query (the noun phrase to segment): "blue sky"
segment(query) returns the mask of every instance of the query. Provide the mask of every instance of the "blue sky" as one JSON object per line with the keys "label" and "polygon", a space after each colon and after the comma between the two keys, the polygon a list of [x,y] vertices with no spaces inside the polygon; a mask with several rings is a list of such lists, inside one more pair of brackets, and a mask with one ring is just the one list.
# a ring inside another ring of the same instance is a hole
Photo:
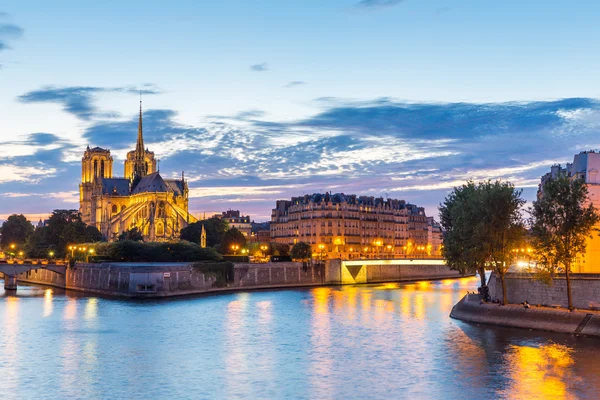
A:
{"label": "blue sky", "polygon": [[510,179],[524,189],[525,197],[532,200],[539,177],[553,162],[568,162],[577,151],[599,148],[600,94],[597,76],[600,3],[596,1],[455,1],[427,0],[229,1],[225,2],[189,1],[101,2],[3,0],[0,10],[0,219],[15,211],[36,217],[62,207],[76,208],[81,154],[87,144],[110,147],[115,158],[115,173],[122,174],[122,156],[135,145],[138,90],[144,90],[146,144],[158,154],[163,175],[178,176],[183,169],[190,180],[190,210],[196,214],[236,208],[258,220],[268,220],[275,199],[319,191],[327,191],[396,197],[425,206],[430,216],[451,188],[467,179]]}

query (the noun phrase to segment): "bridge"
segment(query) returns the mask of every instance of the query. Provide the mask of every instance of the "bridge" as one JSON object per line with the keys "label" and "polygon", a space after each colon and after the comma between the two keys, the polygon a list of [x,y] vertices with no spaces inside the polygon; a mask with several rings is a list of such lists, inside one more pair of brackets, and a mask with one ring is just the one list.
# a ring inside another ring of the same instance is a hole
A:
{"label": "bridge", "polygon": [[46,269],[62,275],[66,274],[67,265],[61,264],[54,264],[30,262],[25,262],[21,263],[0,263],[0,273],[2,273],[4,277],[4,287],[5,291],[17,291],[17,276],[32,270],[42,269]]}

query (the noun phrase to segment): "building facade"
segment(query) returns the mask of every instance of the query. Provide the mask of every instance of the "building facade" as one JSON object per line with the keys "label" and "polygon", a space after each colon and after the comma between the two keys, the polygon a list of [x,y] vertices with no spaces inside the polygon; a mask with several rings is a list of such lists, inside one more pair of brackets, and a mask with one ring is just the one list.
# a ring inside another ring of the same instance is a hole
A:
{"label": "building facade", "polygon": [[250,217],[241,215],[240,210],[229,210],[216,215],[213,217],[219,218],[227,222],[230,228],[235,228],[241,232],[244,236],[249,237],[251,233],[252,226],[251,225]]}
{"label": "building facade", "polygon": [[[597,210],[600,210],[600,153],[593,151],[585,151],[574,156],[573,163],[567,163],[564,168],[560,165],[553,165],[550,171],[541,177],[541,181],[537,193],[538,198],[543,196],[543,186],[547,180],[563,175],[573,179],[578,178],[583,179],[587,186],[589,201],[594,205]],[[572,272],[577,273],[600,273],[600,237],[595,233],[592,238],[587,239],[586,253],[580,256],[572,267]],[[600,230],[600,225],[595,227]]]}
{"label": "building facade", "polygon": [[271,242],[284,243],[291,246],[298,242],[305,242],[311,244],[315,258],[334,258],[339,257],[347,259],[364,258],[427,257],[430,248],[428,224],[424,209],[400,200],[341,194],[318,193],[299,197],[294,197],[290,200],[280,200],[276,202],[276,208],[272,210],[271,225]]}
{"label": "building facade", "polygon": [[113,159],[109,150],[98,147],[87,148],[82,159],[82,181],[80,185],[80,212],[85,223],[94,226],[109,240],[115,240],[122,233],[135,227],[139,229],[147,241],[166,241],[178,238],[180,230],[196,220],[188,211],[188,187],[183,174],[181,179],[164,179],[157,170],[154,153],[144,148],[142,124],[141,101],[136,148],[128,153],[124,167],[125,177],[113,177]]}

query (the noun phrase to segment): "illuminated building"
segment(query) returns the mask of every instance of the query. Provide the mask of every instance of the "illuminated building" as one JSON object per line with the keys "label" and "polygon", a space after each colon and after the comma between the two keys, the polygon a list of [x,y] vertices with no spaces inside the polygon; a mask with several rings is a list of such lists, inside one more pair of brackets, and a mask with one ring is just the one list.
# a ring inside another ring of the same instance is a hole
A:
{"label": "illuminated building", "polygon": [[98,147],[87,148],[82,159],[82,181],[80,185],[80,212],[85,223],[97,227],[108,240],[114,240],[122,233],[137,226],[146,240],[163,241],[178,238],[180,230],[196,220],[188,211],[188,187],[183,174],[180,179],[164,179],[157,170],[154,153],[144,148],[141,101],[136,148],[128,153],[124,166],[125,178],[113,177],[113,159],[109,150]]}
{"label": "illuminated building", "polygon": [[[567,163],[565,169],[559,165],[553,165],[550,171],[541,177],[541,181],[537,193],[539,199],[543,194],[543,186],[546,181],[561,176],[567,176],[572,179],[578,178],[583,179],[587,186],[589,201],[594,205],[597,210],[600,210],[600,153],[593,151],[584,151],[574,156],[574,163]],[[600,237],[595,234],[587,239],[586,248],[586,253],[578,257],[571,269],[573,273],[600,273]],[[600,225],[594,228],[600,229]]]}
{"label": "illuminated building", "polygon": [[423,208],[407,203],[403,200],[377,198],[373,197],[327,193],[294,197],[290,200],[280,200],[276,202],[276,208],[272,210],[271,225],[271,241],[291,245],[301,241],[311,244],[317,257],[340,257],[345,259],[378,257],[383,258],[406,257],[426,257],[431,245],[428,241],[429,233],[427,219]]}
{"label": "illuminated building", "polygon": [[235,228],[241,232],[246,237],[250,236],[251,232],[251,226],[250,217],[241,215],[240,210],[229,210],[220,214],[213,215],[215,217],[221,219],[227,222],[230,228]]}

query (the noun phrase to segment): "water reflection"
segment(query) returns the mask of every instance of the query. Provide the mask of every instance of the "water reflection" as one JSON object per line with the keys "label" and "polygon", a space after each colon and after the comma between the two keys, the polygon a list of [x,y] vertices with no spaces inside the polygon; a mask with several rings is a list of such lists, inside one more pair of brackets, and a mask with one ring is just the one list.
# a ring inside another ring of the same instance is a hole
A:
{"label": "water reflection", "polygon": [[243,293],[173,301],[131,302],[68,294],[54,289],[28,288],[0,299],[1,338],[0,343],[0,394],[14,393],[23,398],[113,398],[149,397],[172,398],[297,398],[305,399],[426,398],[515,398],[594,398],[600,389],[599,340],[467,324],[449,319],[450,308],[467,292],[476,289],[477,278],[433,282],[399,283]]}
{"label": "water reflection", "polygon": [[53,308],[53,293],[52,289],[46,289],[44,292],[44,297],[43,316],[44,318],[48,317],[52,314]]}
{"label": "water reflection", "polygon": [[505,357],[505,370],[509,372],[510,383],[508,388],[503,392],[508,398],[576,398],[568,393],[568,386],[576,384],[578,379],[573,374],[571,368],[574,363],[572,356],[572,349],[563,345],[551,343],[537,347],[512,345],[507,348],[507,353]]}

